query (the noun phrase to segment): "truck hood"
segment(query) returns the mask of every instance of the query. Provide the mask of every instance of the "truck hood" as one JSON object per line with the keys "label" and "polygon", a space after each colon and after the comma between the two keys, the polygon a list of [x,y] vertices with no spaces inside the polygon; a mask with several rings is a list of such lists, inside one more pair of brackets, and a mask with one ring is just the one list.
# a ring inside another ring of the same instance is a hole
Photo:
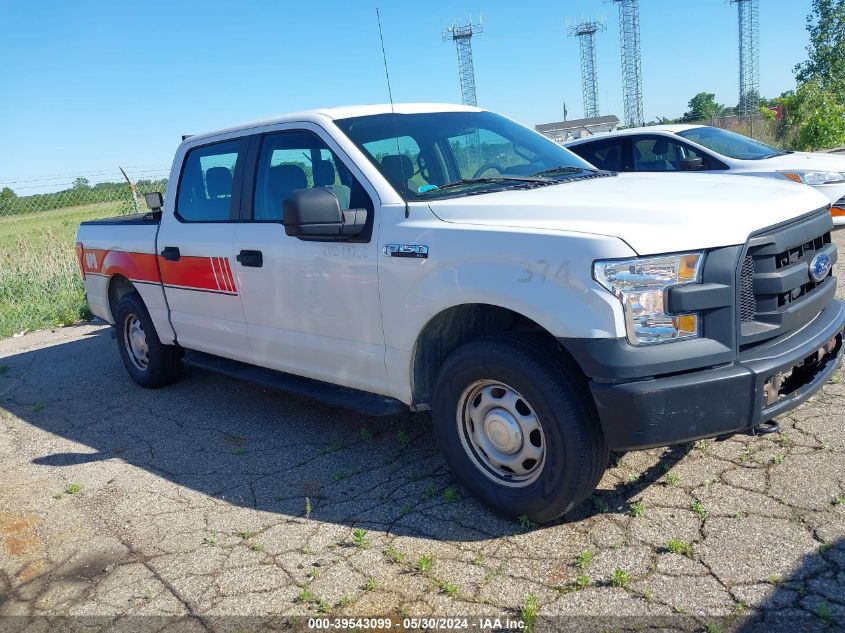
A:
{"label": "truck hood", "polygon": [[617,237],[625,241],[640,255],[720,247],[744,243],[752,232],[783,222],[828,205],[829,200],[809,187],[795,183],[747,177],[693,174],[675,174],[673,178],[633,173],[619,176],[581,180],[527,190],[511,190],[433,201],[429,205],[433,213],[445,222],[488,226],[590,233]]}

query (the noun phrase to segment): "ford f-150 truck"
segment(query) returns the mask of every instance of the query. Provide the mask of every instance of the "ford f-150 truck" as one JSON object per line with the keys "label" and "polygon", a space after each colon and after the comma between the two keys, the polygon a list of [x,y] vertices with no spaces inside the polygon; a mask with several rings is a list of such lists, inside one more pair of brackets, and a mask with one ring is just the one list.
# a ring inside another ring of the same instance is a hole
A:
{"label": "ford f-150 truck", "polygon": [[304,112],[184,139],[176,154],[165,195],[148,194],[150,213],[82,223],[78,233],[78,255],[91,312],[114,325],[119,352],[131,378],[144,387],[166,386],[186,363],[303,394],[372,415],[431,410],[434,433],[448,464],[466,488],[500,512],[544,522],[559,516],[590,495],[606,468],[610,451],[641,449],[748,431],[801,404],[832,376],[842,359],[845,304],[836,300],[829,201],[806,185],[753,178],[687,175],[668,180],[644,174],[623,178],[598,169],[542,136],[498,114],[469,106],[409,104],[351,107]]}

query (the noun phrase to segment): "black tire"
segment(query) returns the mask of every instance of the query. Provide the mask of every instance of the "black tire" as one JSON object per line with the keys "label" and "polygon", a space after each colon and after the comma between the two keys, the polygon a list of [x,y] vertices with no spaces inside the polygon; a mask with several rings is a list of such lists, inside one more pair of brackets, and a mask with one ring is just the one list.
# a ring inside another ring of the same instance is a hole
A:
{"label": "black tire", "polygon": [[[162,344],[147,310],[140,296],[134,292],[125,295],[118,301],[114,316],[117,333],[116,339],[121,358],[126,369],[136,383],[147,388],[158,388],[176,381],[181,374],[183,349],[177,346]],[[147,362],[136,361],[126,334],[128,326],[136,319],[140,324],[147,348]]]}
{"label": "black tire", "polygon": [[[607,467],[609,453],[585,380],[576,366],[561,354],[552,354],[529,337],[500,336],[486,338],[463,345],[451,354],[442,365],[435,384],[432,412],[434,432],[447,463],[459,480],[477,497],[498,512],[515,517],[526,516],[539,524],[553,520],[569,511],[592,493]],[[472,398],[472,386],[488,380],[499,382],[517,391],[540,422],[542,438],[545,454],[544,460],[535,466],[533,482],[527,475],[523,487],[510,487],[495,469],[481,465],[483,452],[475,448],[464,422],[464,401],[479,402],[478,398]]]}

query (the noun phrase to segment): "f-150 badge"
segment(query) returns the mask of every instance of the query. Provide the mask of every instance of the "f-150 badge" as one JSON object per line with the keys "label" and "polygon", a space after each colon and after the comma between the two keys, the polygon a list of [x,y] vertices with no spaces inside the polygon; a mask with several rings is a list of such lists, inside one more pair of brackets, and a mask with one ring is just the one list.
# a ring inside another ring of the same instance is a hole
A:
{"label": "f-150 badge", "polygon": [[386,256],[392,257],[415,258],[428,258],[428,246],[422,245],[396,244],[388,244],[383,247],[383,251]]}

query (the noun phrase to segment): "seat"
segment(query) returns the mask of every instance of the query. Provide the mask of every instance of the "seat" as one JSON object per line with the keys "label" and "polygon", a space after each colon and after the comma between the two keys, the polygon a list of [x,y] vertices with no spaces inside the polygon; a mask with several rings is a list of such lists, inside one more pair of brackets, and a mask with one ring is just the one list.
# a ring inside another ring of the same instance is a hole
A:
{"label": "seat", "polygon": [[413,164],[410,158],[404,155],[387,155],[382,158],[381,163],[382,172],[394,188],[399,192],[402,197],[407,197],[412,190],[409,180],[414,174]]}
{"label": "seat", "polygon": [[211,220],[227,220],[230,216],[230,206],[233,183],[232,173],[228,168],[221,166],[209,168],[205,173],[206,190],[208,198],[204,205],[207,210],[206,219]]}
{"label": "seat", "polygon": [[255,218],[262,220],[281,220],[283,215],[283,202],[294,189],[303,189],[308,187],[307,177],[303,169],[297,165],[287,164],[282,164],[270,167],[267,173],[267,178],[265,187],[264,204],[262,208],[255,208]]}
{"label": "seat", "polygon": [[313,167],[313,172],[314,186],[327,188],[331,190],[338,199],[341,209],[348,209],[350,204],[351,190],[348,186],[341,184],[335,184],[338,180],[333,162],[329,160],[317,160]]}

